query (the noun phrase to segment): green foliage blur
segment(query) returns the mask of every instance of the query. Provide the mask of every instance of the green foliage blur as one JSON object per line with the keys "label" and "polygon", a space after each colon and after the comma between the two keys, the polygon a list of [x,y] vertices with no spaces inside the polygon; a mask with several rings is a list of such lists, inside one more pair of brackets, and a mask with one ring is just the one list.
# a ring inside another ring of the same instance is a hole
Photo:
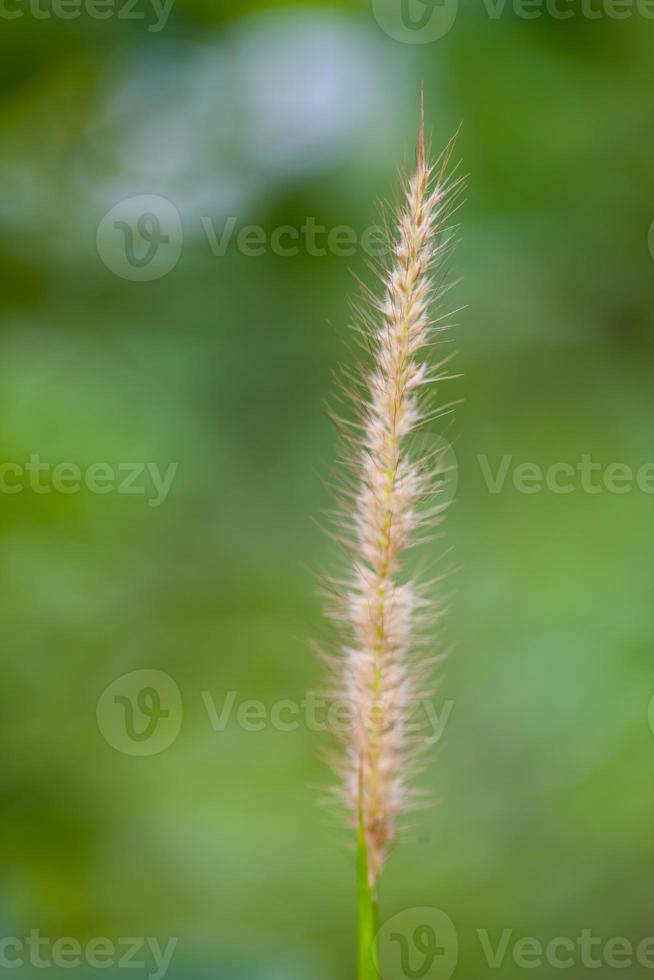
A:
{"label": "green foliage blur", "polygon": [[[332,561],[331,547],[312,519],[330,503],[322,482],[336,451],[324,410],[335,364],[346,359],[352,274],[368,278],[366,254],[278,254],[269,244],[274,228],[349,226],[358,238],[375,218],[375,201],[396,195],[397,166],[413,156],[421,80],[433,146],[441,147],[462,122],[457,151],[469,180],[453,272],[457,359],[441,398],[464,400],[444,433],[458,459],[458,491],[431,557],[455,573],[436,708],[448,721],[424,781],[439,802],[417,821],[388,864],[381,896],[384,919],[421,905],[445,910],[459,933],[458,978],[523,977],[509,950],[501,972],[488,966],[478,934],[577,938],[583,929],[636,942],[654,933],[654,741],[647,710],[654,691],[652,495],[634,484],[624,492],[587,492],[575,475],[572,493],[516,488],[516,466],[620,462],[635,471],[654,459],[654,261],[647,242],[654,215],[653,20],[609,17],[521,18],[509,5],[495,18],[482,3],[462,2],[452,30],[430,44],[405,43],[386,34],[369,3],[176,0],[161,30],[147,0],[125,15],[48,18],[18,0],[4,0],[0,22],[0,426],[2,463],[140,464],[178,465],[170,493],[159,507],[137,493],[6,491],[0,494],[3,635],[0,938],[40,934],[54,938],[178,937],[169,980],[343,980],[355,974],[355,882],[352,844],[318,801],[331,778],[320,756],[325,739],[303,723],[293,731],[239,724],[237,708],[247,701],[298,703],[324,680],[308,644],[323,628],[312,572]],[[160,195],[174,204],[183,224],[184,245],[175,268],[151,282],[121,278],[101,259],[95,235],[105,213],[135,195]],[[182,730],[166,750],[142,758],[109,745],[96,718],[96,704],[110,683],[135,670],[164,671],[178,685],[183,701]],[[213,254],[206,227],[220,235],[228,221],[264,229],[263,255],[248,255],[233,236],[222,255]],[[119,977],[117,964],[46,971],[49,976]],[[230,691],[236,704],[223,731],[213,730],[208,703],[220,711]],[[487,481],[509,456],[506,483],[492,494]],[[13,975],[30,979],[44,972],[27,961]],[[554,978],[561,972],[546,962],[531,974]]]}

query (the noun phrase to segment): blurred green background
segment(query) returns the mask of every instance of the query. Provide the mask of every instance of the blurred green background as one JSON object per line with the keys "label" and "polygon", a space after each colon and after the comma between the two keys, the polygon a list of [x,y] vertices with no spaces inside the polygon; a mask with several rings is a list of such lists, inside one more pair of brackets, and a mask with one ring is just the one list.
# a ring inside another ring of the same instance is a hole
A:
{"label": "blurred green background", "polygon": [[[443,397],[465,399],[447,433],[459,459],[458,492],[434,555],[458,571],[446,633],[453,651],[442,673],[435,708],[452,712],[425,781],[439,801],[388,864],[381,897],[384,919],[419,905],[443,909],[459,935],[458,978],[497,976],[484,958],[476,930],[536,937],[625,936],[635,943],[654,933],[654,741],[647,708],[654,690],[652,496],[635,487],[628,493],[518,493],[510,474],[500,494],[489,493],[478,457],[547,466],[582,459],[639,467],[653,458],[654,265],[647,238],[654,215],[653,22],[643,18],[588,17],[523,19],[508,7],[497,17],[464,0],[450,30],[429,44],[390,36],[368,3],[176,0],[162,29],[145,0],[131,17],[42,18],[26,5],[6,0],[0,29],[0,404],[2,461],[23,464],[33,455],[50,464],[178,463],[172,489],[160,507],[149,506],[147,493],[0,493],[3,634],[0,936],[95,937],[178,937],[170,980],[341,980],[354,974],[354,877],[348,840],[317,802],[330,777],[319,758],[323,737],[307,729],[246,731],[232,716],[223,731],[213,731],[205,702],[299,700],[323,680],[306,640],[323,628],[311,569],[330,560],[330,548],[311,520],[329,502],[320,480],[334,457],[334,437],[323,411],[333,366],[344,357],[353,270],[365,277],[366,255],[244,255],[233,240],[222,257],[211,253],[205,223],[300,227],[310,215],[322,226],[369,227],[377,198],[395,195],[396,166],[413,155],[421,79],[433,144],[440,147],[462,121],[458,152],[470,177],[456,262],[458,372]],[[179,211],[185,244],[169,273],[143,283],[118,276],[97,251],[96,230],[111,207],[135,195],[161,195]],[[172,677],[184,701],[182,729],[165,750],[142,757],[110,745],[96,718],[97,702],[110,683],[135,670],[161,670]],[[123,970],[81,967],[61,975],[118,976]],[[509,953],[500,974],[506,980],[525,975]],[[14,976],[42,975],[29,961]],[[547,963],[532,974],[558,976]]]}

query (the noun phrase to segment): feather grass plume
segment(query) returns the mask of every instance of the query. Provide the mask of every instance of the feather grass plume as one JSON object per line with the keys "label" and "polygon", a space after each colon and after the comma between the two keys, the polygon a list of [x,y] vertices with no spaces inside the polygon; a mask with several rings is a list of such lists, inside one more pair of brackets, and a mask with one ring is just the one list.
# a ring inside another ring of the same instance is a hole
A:
{"label": "feather grass plume", "polygon": [[377,976],[364,964],[376,929],[376,889],[382,866],[398,833],[402,815],[415,806],[419,798],[412,785],[426,741],[412,733],[411,713],[415,705],[430,694],[429,679],[435,658],[430,653],[430,629],[442,611],[442,604],[430,597],[430,590],[403,566],[405,553],[441,519],[443,507],[439,498],[439,458],[416,448],[415,433],[452,406],[433,412],[432,399],[435,385],[445,378],[446,358],[436,358],[447,325],[437,306],[448,286],[446,270],[454,238],[449,219],[462,181],[448,174],[453,140],[438,160],[430,163],[424,135],[424,117],[422,111],[415,170],[402,183],[402,202],[395,216],[389,257],[382,270],[379,296],[362,286],[363,303],[355,309],[355,330],[359,349],[355,354],[355,369],[345,369],[340,379],[339,400],[350,406],[331,413],[339,429],[341,451],[332,534],[345,549],[348,564],[343,577],[325,582],[330,599],[327,612],[338,633],[334,651],[326,656],[335,700],[351,709],[343,749],[334,764],[341,781],[336,794],[344,801],[359,839],[360,977]]}

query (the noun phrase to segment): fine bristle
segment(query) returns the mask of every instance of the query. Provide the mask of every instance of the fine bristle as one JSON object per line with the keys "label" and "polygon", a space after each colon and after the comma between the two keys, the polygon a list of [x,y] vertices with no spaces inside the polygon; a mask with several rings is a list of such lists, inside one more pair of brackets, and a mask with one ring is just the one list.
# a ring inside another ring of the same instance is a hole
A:
{"label": "fine bristle", "polygon": [[405,182],[388,261],[380,271],[381,296],[366,290],[354,326],[362,352],[342,377],[339,400],[351,406],[332,413],[340,433],[341,463],[333,535],[346,550],[347,566],[340,577],[328,580],[329,614],[337,629],[334,653],[327,656],[335,701],[348,705],[350,722],[341,739],[345,748],[335,766],[341,781],[336,793],[344,800],[354,826],[362,825],[371,884],[375,883],[389,848],[398,833],[400,816],[417,801],[411,783],[425,739],[416,739],[413,714],[416,704],[430,695],[429,677],[435,650],[425,642],[425,628],[441,617],[443,607],[415,577],[403,570],[402,559],[426,528],[440,521],[443,509],[438,494],[440,467],[439,455],[415,450],[415,435],[434,415],[426,394],[443,378],[442,369],[447,358],[431,359],[442,340],[442,315],[435,319],[434,308],[446,290],[446,262],[454,239],[448,222],[461,181],[447,177],[452,143],[435,163],[428,162],[422,96],[415,171]]}
{"label": "fine bristle", "polygon": [[420,117],[418,143],[417,160],[417,169],[424,168],[425,162],[425,129],[424,106],[424,85],[421,85],[420,102]]}

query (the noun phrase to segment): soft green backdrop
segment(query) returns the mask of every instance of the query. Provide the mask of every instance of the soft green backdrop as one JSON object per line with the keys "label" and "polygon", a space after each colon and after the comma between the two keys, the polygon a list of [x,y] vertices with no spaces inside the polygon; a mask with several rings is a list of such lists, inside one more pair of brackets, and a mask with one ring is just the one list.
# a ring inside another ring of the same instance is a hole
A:
{"label": "soft green backdrop", "polygon": [[[453,648],[435,703],[452,711],[426,782],[440,801],[389,863],[382,894],[383,917],[421,905],[445,910],[457,927],[460,949],[457,978],[523,977],[509,953],[501,971],[489,969],[476,930],[535,937],[624,936],[635,942],[654,933],[654,739],[647,721],[654,684],[653,494],[630,492],[517,493],[510,474],[501,493],[489,494],[478,460],[576,464],[584,455],[637,468],[654,458],[654,265],[647,238],[654,215],[653,21],[638,16],[531,20],[464,2],[449,33],[430,44],[405,44],[385,34],[367,3],[305,4],[176,0],[165,28],[148,32],[147,20],[39,19],[30,11],[0,23],[0,448],[3,462],[147,462],[180,464],[170,494],[160,508],[127,494],[0,493],[3,644],[0,936],[25,937],[32,928],[49,937],[179,937],[170,980],[345,980],[354,976],[354,872],[346,838],[316,802],[329,778],[319,758],[323,738],[307,729],[247,731],[232,718],[223,732],[213,731],[202,697],[298,701],[322,679],[306,640],[322,628],[311,569],[328,559],[329,548],[311,519],[328,502],[321,483],[335,450],[324,410],[333,365],[343,357],[352,270],[365,276],[365,256],[246,256],[233,243],[222,258],[212,254],[201,222],[299,226],[311,215],[323,226],[350,225],[360,234],[375,216],[374,199],[394,193],[396,164],[412,156],[420,80],[424,80],[428,124],[437,147],[463,122],[458,151],[470,176],[457,260],[458,371],[446,396],[466,399],[451,429],[460,477],[444,540],[433,547],[457,573],[446,638]],[[156,282],[124,281],[103,264],[94,245],[97,225],[114,203],[136,194],[163,194],[181,212],[185,241],[179,264]],[[136,669],[164,670],[179,685],[185,710],[181,733],[165,752],[141,758],[115,750],[97,728],[96,703],[111,681]],[[61,975],[119,976],[82,967]],[[27,964],[15,977],[43,975]],[[533,976],[559,976],[545,964]]]}

